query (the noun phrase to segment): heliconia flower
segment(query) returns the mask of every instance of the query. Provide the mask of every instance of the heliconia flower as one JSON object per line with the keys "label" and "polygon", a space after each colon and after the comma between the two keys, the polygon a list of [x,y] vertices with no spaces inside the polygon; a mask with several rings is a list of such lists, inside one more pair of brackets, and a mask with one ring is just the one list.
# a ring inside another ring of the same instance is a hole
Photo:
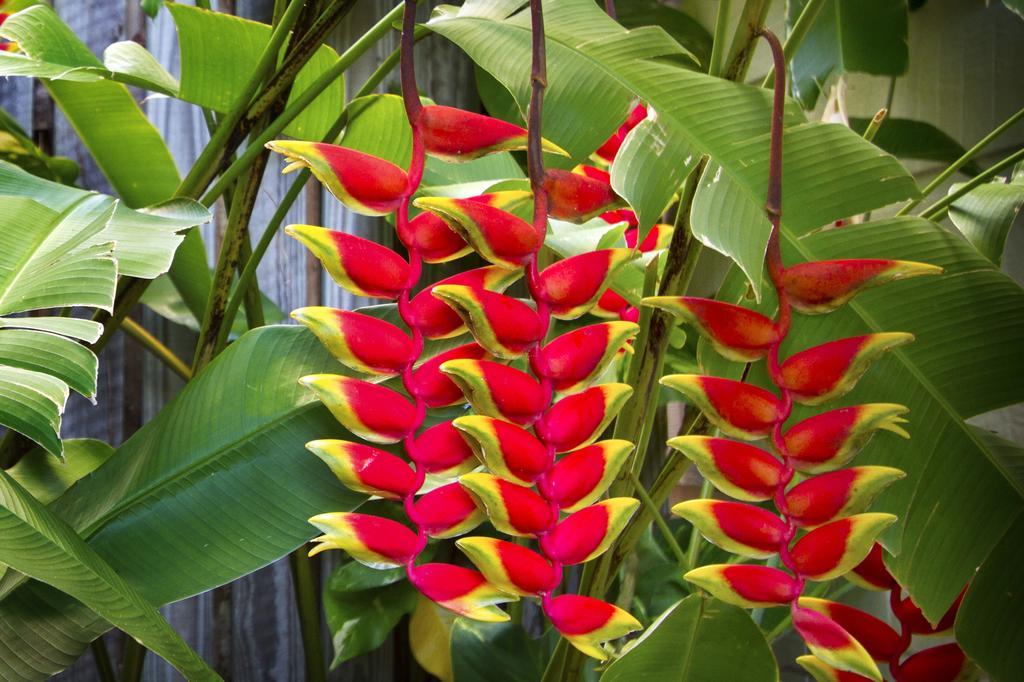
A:
{"label": "heliconia flower", "polygon": [[602,661],[607,660],[609,653],[602,645],[606,641],[619,638],[642,628],[641,624],[627,612],[613,605],[591,597],[567,594],[553,598],[545,605],[545,611],[553,626],[575,647],[585,654]]}
{"label": "heliconia flower", "polygon": [[849,671],[839,670],[828,665],[813,655],[804,655],[796,658],[796,662],[807,671],[816,682],[868,682],[872,679]]}
{"label": "heliconia flower", "polygon": [[408,178],[404,169],[387,160],[349,148],[323,143],[287,140],[278,140],[265,143],[268,149],[284,155],[289,164],[282,172],[287,173],[306,166],[318,180],[340,201],[348,208],[363,215],[378,216],[393,212],[400,205],[407,190]]}
{"label": "heliconia flower", "polygon": [[445,421],[428,428],[418,435],[413,443],[417,464],[423,467],[426,473],[441,477],[452,478],[476,469],[479,463],[472,450],[462,437],[451,421]]}
{"label": "heliconia flower", "polygon": [[877,682],[882,682],[882,677],[872,657],[858,641],[831,618],[817,611],[806,608],[797,607],[792,609],[793,625],[804,640],[812,654],[825,663],[835,668],[863,675]]}
{"label": "heliconia flower", "polygon": [[813,528],[846,516],[863,512],[885,488],[895,481],[906,476],[900,469],[880,466],[861,466],[838,470],[812,477],[791,488],[785,495],[788,516],[800,527]]}
{"label": "heliconia flower", "polygon": [[411,568],[409,576],[410,582],[425,596],[443,607],[463,616],[476,620],[488,622],[502,622],[510,620],[508,614],[495,605],[518,600],[516,596],[507,594],[488,582],[481,573],[464,567],[439,563],[428,563]]}
{"label": "heliconia flower", "polygon": [[579,390],[586,387],[599,378],[615,358],[619,350],[639,332],[639,326],[633,323],[617,321],[590,325],[562,334],[541,348],[533,371],[550,379],[556,391],[567,392]]}
{"label": "heliconia flower", "polygon": [[526,372],[493,361],[461,359],[448,361],[441,365],[441,371],[452,378],[474,410],[479,414],[503,419],[520,424],[531,424],[545,407],[545,396],[539,382]]}
{"label": "heliconia flower", "polygon": [[975,679],[970,673],[972,666],[966,657],[962,649],[955,643],[950,643],[918,651],[900,664],[900,680],[907,682],[956,682],[963,680]]}
{"label": "heliconia flower", "polygon": [[690,521],[710,542],[732,553],[753,558],[767,558],[777,554],[785,538],[786,523],[770,511],[746,503],[706,499],[695,499],[682,502],[671,508],[672,513]]}
{"label": "heliconia flower", "polygon": [[483,267],[459,273],[426,287],[410,300],[408,321],[418,328],[426,339],[442,339],[460,335],[467,330],[462,319],[448,304],[432,295],[433,290],[436,286],[447,285],[459,285],[479,289],[501,292],[522,276],[522,269],[511,270],[494,266]]}
{"label": "heliconia flower", "polygon": [[939,621],[933,626],[924,615],[922,610],[908,597],[899,600],[893,607],[893,612],[903,626],[908,628],[913,635],[937,635],[946,633],[953,628],[959,608],[966,593],[966,588],[964,588],[953,603]]}
{"label": "heliconia flower", "polygon": [[546,447],[534,436],[524,429],[501,419],[477,415],[470,415],[456,418],[453,423],[477,457],[490,472],[515,483],[530,485],[548,469],[551,463]]}
{"label": "heliconia flower", "polygon": [[[494,152],[520,150],[526,149],[528,134],[524,128],[496,118],[456,108],[438,105],[430,105],[422,108],[417,123],[427,154],[451,162],[460,162],[475,159]],[[541,144],[544,151],[565,156],[569,155],[565,150],[542,138]]]}
{"label": "heliconia flower", "polygon": [[617,271],[626,263],[636,257],[636,253],[629,249],[602,249],[581,254],[560,260],[540,272],[540,287],[542,294],[551,307],[551,312],[554,317],[561,319],[574,319],[582,315],[594,305]]}
{"label": "heliconia flower", "polygon": [[611,209],[622,205],[622,199],[617,196],[609,183],[569,171],[557,169],[547,169],[545,177],[544,186],[549,198],[549,216],[556,219],[582,223]]}
{"label": "heliconia flower", "polygon": [[442,371],[442,366],[448,362],[458,360],[482,360],[489,357],[488,352],[476,343],[469,343],[451,349],[437,355],[419,365],[413,372],[412,381],[416,393],[430,409],[459,404],[466,402],[462,391],[456,383]]}
{"label": "heliconia flower", "polygon": [[435,489],[419,497],[414,504],[416,524],[432,537],[444,539],[462,535],[475,528],[486,519],[486,514],[479,508],[474,500],[459,483],[454,482]]}
{"label": "heliconia flower", "polygon": [[502,359],[514,359],[524,354],[540,340],[543,334],[543,326],[540,318],[532,307],[512,297],[464,285],[440,284],[432,287],[432,295],[448,304],[464,322],[477,342],[495,356]]}
{"label": "heliconia flower", "polygon": [[681,393],[702,410],[707,418],[727,435],[747,440],[755,440],[768,435],[782,414],[780,401],[767,390],[743,382],[703,375],[675,374],[662,377],[660,383]]}
{"label": "heliconia flower", "polygon": [[594,442],[602,433],[632,394],[632,387],[626,384],[611,383],[598,385],[564,398],[553,405],[537,423],[535,427],[538,432],[558,453],[571,451]]}
{"label": "heliconia flower", "polygon": [[520,596],[535,596],[552,588],[556,580],[555,570],[547,560],[536,552],[511,542],[488,537],[470,537],[457,540],[456,544],[482,573],[488,581],[503,592]]}
{"label": "heliconia flower", "polygon": [[613,439],[601,441],[569,453],[558,460],[541,483],[540,488],[547,499],[555,503],[563,510],[569,512],[577,511],[595,502],[613,482],[635,446],[629,441]]}
{"label": "heliconia flower", "polygon": [[722,438],[690,435],[676,437],[666,441],[669,446],[679,451],[696,464],[702,476],[709,481],[719,490],[733,498],[746,501],[762,501],[772,498],[781,480],[783,465],[779,460],[769,453],[755,446]]}
{"label": "heliconia flower", "polygon": [[619,497],[605,500],[583,508],[571,514],[540,539],[540,545],[546,555],[553,560],[564,565],[572,565],[587,562],[604,553],[621,532],[639,506],[639,501],[633,498]]}
{"label": "heliconia flower", "polygon": [[399,238],[410,251],[416,251],[426,263],[442,263],[455,260],[469,253],[473,250],[442,218],[428,211],[423,211],[410,220],[396,225]]}
{"label": "heliconia flower", "polygon": [[[600,218],[610,224],[625,222],[632,228],[638,227],[639,221],[634,211],[627,209],[615,209],[601,214]],[[605,171],[600,171],[590,166],[581,166],[575,167],[574,172],[582,172],[587,175],[610,182],[610,175]],[[604,175],[598,175],[598,173],[604,173]]]}
{"label": "heliconia flower", "polygon": [[497,265],[509,268],[519,267],[541,247],[544,235],[538,233],[530,223],[507,211],[511,207],[532,200],[532,195],[525,191],[505,191],[470,198],[424,197],[414,200],[413,204],[442,218],[452,230],[486,260]]}
{"label": "heliconia flower", "polygon": [[658,223],[653,226],[638,247],[637,242],[639,235],[638,227],[627,230],[624,234],[624,238],[628,247],[633,248],[637,248],[642,254],[661,249],[668,248],[674,232],[674,226],[662,223]]}
{"label": "heliconia flower", "polygon": [[[578,164],[572,168],[571,172],[603,183],[610,184],[611,180],[611,176],[609,171],[593,166],[585,164]],[[629,209],[621,209],[624,211]]]}
{"label": "heliconia flower", "polygon": [[844,577],[851,582],[865,589],[879,591],[887,591],[897,586],[896,581],[885,566],[883,558],[883,547],[876,541],[863,561],[854,567]]}
{"label": "heliconia flower", "polygon": [[342,440],[322,439],[306,443],[306,448],[326,463],[338,479],[347,487],[355,491],[388,499],[400,499],[414,491],[416,483],[414,472],[405,461],[396,456],[367,445]]}
{"label": "heliconia flower", "polygon": [[284,231],[305,245],[322,263],[337,284],[357,295],[390,299],[397,299],[406,286],[409,275],[409,264],[395,252],[375,242],[342,232],[309,225],[288,225]]}
{"label": "heliconia flower", "polygon": [[763,608],[788,604],[797,597],[800,591],[798,582],[789,574],[773,567],[751,564],[714,564],[700,567],[685,573],[684,579],[700,587],[725,602],[745,608]]}
{"label": "heliconia flower", "polygon": [[549,528],[554,520],[551,507],[546,501],[530,488],[512,483],[492,474],[478,473],[471,473],[460,477],[459,481],[479,502],[485,509],[494,527],[502,533],[523,537],[532,537]]}
{"label": "heliconia flower", "polygon": [[292,311],[291,316],[311,330],[339,362],[354,370],[377,375],[398,375],[412,359],[413,349],[412,340],[407,333],[392,324],[366,314],[325,307],[316,306],[302,308]]}
{"label": "heliconia flower", "polygon": [[345,376],[328,374],[318,374],[301,377],[299,382],[312,390],[341,424],[354,434],[365,440],[376,443],[394,443],[405,437],[416,425],[416,411],[413,405],[399,393],[379,385]]}
{"label": "heliconia flower", "polygon": [[810,597],[801,597],[798,601],[798,606],[818,612],[834,621],[862,645],[872,658],[878,661],[888,661],[891,656],[901,653],[902,646],[900,634],[883,621],[857,608],[834,601]]}
{"label": "heliconia flower", "polygon": [[814,261],[786,267],[781,279],[788,298],[795,309],[806,314],[826,313],[839,308],[861,291],[896,280],[923,275],[938,275],[944,271],[941,267],[918,262],[877,259],[851,259],[847,260]]}
{"label": "heliconia flower", "polygon": [[619,319],[622,313],[629,309],[630,305],[628,301],[612,289],[606,289],[600,297],[594,307],[589,311],[591,314],[599,317]]}
{"label": "heliconia flower", "polygon": [[696,329],[707,338],[717,352],[728,359],[743,362],[752,362],[763,358],[768,352],[769,348],[778,338],[778,330],[771,319],[752,310],[740,306],[704,298],[677,296],[656,296],[643,299],[642,304],[668,311]]}
{"label": "heliconia flower", "polygon": [[806,578],[817,581],[830,580],[846,573],[866,557],[878,535],[897,520],[894,515],[883,513],[862,513],[825,524],[809,532],[793,545],[791,553],[797,571]]}
{"label": "heliconia flower", "polygon": [[899,425],[907,421],[901,417],[908,412],[907,408],[897,404],[875,403],[842,408],[819,414],[799,422],[790,428],[783,437],[793,465],[797,470],[807,473],[820,473],[841,467],[851,460],[867,443],[878,429],[887,430],[907,439],[910,435]]}
{"label": "heliconia flower", "polygon": [[404,565],[415,557],[419,550],[419,541],[416,533],[396,521],[371,515],[346,512],[333,512],[310,517],[309,522],[325,534],[313,540],[318,543],[310,552],[310,556],[331,549],[342,549],[359,562],[376,569],[391,568]]}
{"label": "heliconia flower", "polygon": [[594,152],[594,156],[603,161],[610,164],[614,159],[617,153],[624,141],[627,134],[641,122],[647,115],[647,107],[642,103],[637,105],[633,108],[625,121],[611,137],[607,140]]}
{"label": "heliconia flower", "polygon": [[816,405],[836,398],[850,391],[871,365],[889,350],[915,340],[912,334],[898,332],[872,334],[838,340],[815,346],[790,356],[781,364],[782,380],[792,394],[795,401],[807,405]]}

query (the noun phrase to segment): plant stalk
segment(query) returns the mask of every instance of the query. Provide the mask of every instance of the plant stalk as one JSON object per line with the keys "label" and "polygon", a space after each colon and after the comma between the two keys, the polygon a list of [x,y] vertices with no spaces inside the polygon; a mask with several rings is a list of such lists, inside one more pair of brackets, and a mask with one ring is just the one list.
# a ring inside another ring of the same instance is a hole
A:
{"label": "plant stalk", "polygon": [[402,15],[403,5],[399,4],[342,54],[331,68],[324,72],[286,108],[280,116],[276,117],[258,137],[250,142],[243,152],[224,172],[213,186],[203,196],[200,202],[210,207],[226,189],[262,152],[265,144],[273,139],[313,101],[371,47],[391,30],[392,23]]}
{"label": "plant stalk", "polygon": [[[804,7],[789,33],[783,46],[783,53],[786,65],[790,63],[809,31],[820,10],[825,5],[825,0],[810,0]],[[762,83],[762,87],[769,88],[773,87],[776,72],[773,66]]]}
{"label": "plant stalk", "polygon": [[742,82],[745,78],[752,59],[757,38],[757,33],[763,25],[772,0],[746,0],[739,22],[736,28],[724,74],[725,79]]}
{"label": "plant stalk", "polygon": [[129,317],[125,317],[121,324],[122,329],[168,368],[185,381],[189,381],[192,377],[191,369],[177,355],[146,329]]}
{"label": "plant stalk", "polygon": [[920,216],[933,221],[940,220],[948,210],[949,206],[961,197],[992,178],[1000,172],[1012,166],[1024,158],[1024,147],[979,174],[954,191],[934,203],[921,212]]}
{"label": "plant stalk", "polygon": [[124,640],[121,664],[121,682],[137,682],[140,680],[144,665],[145,657],[147,650],[144,646],[137,641],[126,634]]}
{"label": "plant stalk", "polygon": [[302,637],[306,668],[306,679],[310,682],[325,682],[326,678],[325,662],[321,642],[320,614],[318,605],[317,588],[313,578],[312,562],[308,556],[306,546],[304,545],[293,551],[289,556]]}
{"label": "plant stalk", "polygon": [[725,35],[727,31],[731,8],[731,0],[720,0],[717,14],[711,54],[709,58],[708,71],[709,75],[719,77],[722,72],[722,65],[725,48]]}
{"label": "plant stalk", "polygon": [[104,640],[101,635],[91,643],[90,647],[93,654],[94,662],[100,682],[117,682],[111,660]]}
{"label": "plant stalk", "polygon": [[933,179],[921,192],[918,198],[911,200],[896,213],[897,216],[905,215],[920,203],[947,179],[966,164],[992,142],[1021,119],[1024,115],[1024,108],[1022,108],[980,140],[971,148]]}
{"label": "plant stalk", "polygon": [[886,108],[882,108],[873,116],[866,129],[862,137],[869,142],[873,140],[888,114],[889,110]]}
{"label": "plant stalk", "polygon": [[635,472],[629,471],[629,478],[643,505],[659,529],[680,567],[684,569],[691,565],[688,559],[672,532],[661,512],[660,505],[653,501]]}

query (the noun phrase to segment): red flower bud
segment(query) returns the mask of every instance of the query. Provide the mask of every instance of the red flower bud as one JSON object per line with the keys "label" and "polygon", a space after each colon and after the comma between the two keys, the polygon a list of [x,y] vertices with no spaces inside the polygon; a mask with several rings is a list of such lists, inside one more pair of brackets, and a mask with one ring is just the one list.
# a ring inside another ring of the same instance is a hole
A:
{"label": "red flower bud", "polygon": [[551,508],[545,500],[529,488],[512,483],[490,474],[480,473],[471,473],[461,477],[459,481],[479,502],[485,509],[494,527],[501,532],[511,535],[526,537],[532,537],[548,529],[554,521]]}
{"label": "red flower bud", "polygon": [[489,357],[486,351],[476,343],[469,343],[446,351],[422,363],[413,373],[412,381],[416,392],[424,401],[429,408],[436,408],[465,403],[465,399],[462,390],[443,372],[442,365],[450,361],[463,359],[470,360],[482,360]]}
{"label": "red flower bud", "polygon": [[927,264],[907,261],[872,259],[851,259],[846,260],[816,261],[794,265],[785,269],[782,276],[782,283],[787,296],[795,309],[806,314],[816,314],[829,312],[843,305],[861,291],[899,279],[924,275],[937,275],[943,272],[942,268]]}
{"label": "red flower bud", "polygon": [[523,428],[497,418],[477,415],[469,415],[455,419],[453,423],[477,456],[490,472],[515,483],[530,485],[547,470],[551,463],[551,459],[544,444]]}
{"label": "red flower bud", "polygon": [[639,325],[627,322],[608,322],[583,327],[561,335],[542,347],[535,373],[549,377],[556,391],[572,391],[584,388],[599,378],[615,358],[617,353],[639,332]]}
{"label": "red flower bud", "polygon": [[414,491],[415,481],[415,474],[406,462],[396,456],[367,445],[340,440],[323,439],[308,442],[305,447],[325,462],[340,481],[350,489],[370,495],[375,495],[387,499],[400,499]]}
{"label": "red flower bud", "polygon": [[419,497],[414,504],[416,523],[430,536],[436,538],[449,538],[464,534],[475,528],[487,518],[484,512],[476,505],[475,501],[462,487],[459,483],[455,482],[435,489]]}
{"label": "red flower bud", "polygon": [[433,296],[433,290],[436,286],[447,285],[458,285],[501,292],[523,275],[521,270],[510,270],[493,266],[486,266],[457,274],[426,287],[410,301],[408,320],[418,328],[427,339],[437,339],[453,337],[465,332],[466,328],[462,320],[456,312],[443,301]]}
{"label": "red flower bud", "polygon": [[398,375],[412,359],[413,348],[411,337],[395,325],[365,314],[325,307],[306,307],[292,311],[291,316],[310,329],[338,360],[348,367],[361,372],[380,375]]}
{"label": "red flower bud", "polygon": [[900,667],[900,680],[907,682],[955,682],[959,680],[972,679],[971,675],[964,675],[971,665],[964,653],[955,642],[919,651],[903,662]]}
{"label": "red flower bud", "polygon": [[478,414],[504,419],[519,424],[531,424],[545,407],[545,396],[538,381],[523,371],[494,362],[481,360],[450,360],[441,367],[441,371],[452,378]]}
{"label": "red flower bud", "polygon": [[368,382],[339,375],[319,374],[302,377],[299,382],[312,390],[343,426],[365,440],[377,443],[392,443],[400,441],[416,426],[416,415],[414,406],[404,397],[393,390]]}
{"label": "red flower bud", "polygon": [[416,251],[426,263],[442,263],[455,260],[471,252],[472,248],[440,217],[428,211],[423,211],[410,220],[397,225],[398,236],[404,245],[411,251]]}
{"label": "red flower bud", "polygon": [[514,359],[524,354],[541,340],[543,333],[543,325],[535,310],[528,305],[512,297],[485,290],[462,285],[438,284],[433,287],[432,295],[448,304],[464,322],[477,342],[495,356],[504,359]]}
{"label": "red flower bud", "polygon": [[605,641],[621,637],[642,628],[639,622],[624,610],[594,598],[575,595],[562,595],[552,599],[545,607],[546,614],[556,629],[574,646],[585,654],[602,661],[607,660],[609,653],[600,645]]}
{"label": "red flower bud", "polygon": [[631,498],[612,498],[581,509],[573,513],[540,539],[540,544],[545,554],[553,560],[564,565],[572,565],[590,561],[606,551],[611,544],[621,532],[639,505],[639,501]]}
{"label": "red flower bud", "polygon": [[914,340],[913,334],[894,332],[873,334],[834,341],[816,346],[790,356],[781,366],[783,383],[793,395],[795,401],[808,405],[816,405],[836,398],[850,391],[872,363],[888,350]]}
{"label": "red flower bud", "polygon": [[904,472],[894,468],[877,466],[863,466],[838,470],[810,478],[790,489],[785,496],[788,514],[798,526],[813,528],[843,517],[863,512],[885,488],[895,481],[905,476]]}
{"label": "red flower bud", "polygon": [[690,521],[709,541],[731,553],[753,558],[763,559],[776,555],[785,539],[786,523],[770,511],[745,503],[706,499],[695,499],[682,502],[672,507],[672,513]]}
{"label": "red flower bud", "polygon": [[626,461],[634,446],[631,442],[623,440],[604,440],[566,454],[551,468],[541,486],[544,496],[565,511],[573,512],[581,509],[595,502],[611,484]]}
{"label": "red flower bud", "polygon": [[[527,131],[523,128],[496,118],[451,107],[430,104],[422,109],[417,122],[427,153],[449,162],[460,162],[475,159],[494,152],[526,149]],[[567,152],[550,142],[542,139],[542,148],[546,152],[568,156]]]}
{"label": "red flower bud", "polygon": [[603,249],[574,256],[561,260],[546,268],[540,275],[541,288],[542,294],[551,306],[551,312],[557,319],[575,319],[594,306],[601,294],[617,271],[626,263],[635,257],[636,253],[628,249]]}
{"label": "red flower bud", "polygon": [[670,296],[657,296],[643,299],[643,305],[659,308],[670,312],[686,323],[692,325],[711,342],[716,351],[726,358],[741,362],[752,362],[762,358],[768,353],[768,349],[778,338],[778,332],[773,321],[761,314],[740,306],[703,298]]}
{"label": "red flower bud", "polygon": [[544,186],[549,198],[549,215],[553,218],[575,222],[584,222],[622,204],[622,200],[616,194],[608,183],[577,173],[556,169],[549,169],[546,173]]}
{"label": "red flower bud", "polygon": [[785,444],[796,469],[808,473],[818,473],[838,468],[850,461],[867,443],[877,430],[884,429],[907,439],[910,435],[899,425],[907,421],[901,417],[909,410],[901,405],[889,404],[866,404],[829,411],[798,422],[784,434]]}
{"label": "red flower bud", "polygon": [[761,608],[788,604],[799,595],[799,585],[795,579],[784,571],[767,566],[748,564],[718,564],[703,566],[692,570],[684,575],[684,579],[704,589],[722,601],[745,608]]}
{"label": "red flower bud", "polygon": [[442,218],[448,226],[453,231],[485,259],[494,264],[508,268],[519,267],[535,254],[542,244],[544,235],[538,233],[530,223],[509,212],[512,207],[529,202],[533,198],[528,191],[505,191],[464,199],[444,197],[425,197],[414,200],[413,204]]}
{"label": "red flower bud", "polygon": [[325,534],[313,540],[318,543],[310,552],[310,556],[331,549],[343,549],[357,561],[373,568],[382,569],[404,565],[414,557],[419,549],[419,542],[416,534],[405,526],[393,520],[365,514],[342,512],[319,514],[308,520]]}
{"label": "red flower bud", "polygon": [[411,569],[409,578],[413,585],[429,599],[458,614],[476,620],[491,622],[501,622],[509,620],[509,615],[497,607],[497,604],[518,600],[515,596],[506,594],[488,582],[482,574],[476,571],[458,566],[439,563],[427,563]]}
{"label": "red flower bud", "polygon": [[322,263],[336,283],[357,295],[390,299],[397,299],[407,285],[409,266],[407,262],[393,251],[374,242],[342,232],[308,225],[291,225],[285,228],[285,232],[305,245]]}
{"label": "red flower bud", "polygon": [[708,419],[728,435],[747,440],[754,440],[768,435],[782,414],[780,402],[772,393],[750,384],[721,378],[701,375],[676,374],[663,377],[659,383],[680,392],[702,410]]}
{"label": "red flower bud", "polygon": [[543,433],[546,441],[558,452],[567,452],[588,445],[596,440],[619,411],[632,394],[632,388],[625,384],[602,384],[565,398],[554,404],[537,424],[538,433]]}
{"label": "red flower bud", "polygon": [[681,452],[696,464],[700,473],[721,491],[734,498],[747,501],[762,501],[772,498],[781,480],[783,465],[774,456],[755,446],[726,439],[701,436],[681,436],[669,440],[667,444]]}
{"label": "red flower bud", "polygon": [[454,477],[472,470],[478,466],[478,462],[472,450],[465,442],[450,420],[435,425],[425,430],[415,439],[413,449],[415,451],[417,464],[423,467],[426,473],[444,477]]}
{"label": "red flower bud", "polygon": [[548,561],[536,552],[511,542],[487,537],[472,537],[459,539],[456,544],[482,573],[490,583],[506,593],[522,596],[536,596],[552,588],[556,577],[554,569]]}

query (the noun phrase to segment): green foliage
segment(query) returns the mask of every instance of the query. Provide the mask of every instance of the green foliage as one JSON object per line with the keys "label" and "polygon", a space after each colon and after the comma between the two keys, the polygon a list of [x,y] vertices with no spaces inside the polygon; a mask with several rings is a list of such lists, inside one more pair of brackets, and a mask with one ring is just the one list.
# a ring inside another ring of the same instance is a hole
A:
{"label": "green foliage", "polygon": [[715,679],[751,682],[772,682],[778,679],[778,668],[772,652],[761,631],[744,610],[703,596],[694,594],[675,604],[662,614],[620,658],[611,664],[601,677],[602,682],[623,682],[646,679],[685,682],[698,682]]}
{"label": "green foliage", "polygon": [[[992,182],[979,186],[955,201],[949,208],[949,217],[962,234],[987,258],[997,265],[1001,263],[1004,248],[1011,228],[1024,202],[1024,166],[1018,166],[1007,180],[999,178]],[[963,185],[955,184],[950,189],[951,194]]]}
{"label": "green foliage", "polygon": [[490,623],[474,621],[466,618],[457,618],[451,629],[451,656],[453,677],[459,682],[533,682],[541,678],[548,657],[542,640],[532,640],[520,626],[510,622],[500,623]]}
{"label": "green foliage", "polygon": [[33,175],[65,184],[73,184],[79,173],[78,165],[71,159],[60,156],[50,156],[42,152],[31,140],[28,135],[8,113],[0,107],[0,160],[6,161],[20,167]]}
{"label": "green foliage", "polygon": [[72,596],[136,639],[144,646],[165,658],[190,680],[216,680],[220,679],[178,635],[145,598],[127,582],[68,526],[23,488],[6,472],[0,471],[0,561]]}
{"label": "green foliage", "polygon": [[[831,78],[846,73],[856,72],[877,75],[897,76],[906,72],[909,60],[907,43],[908,21],[906,0],[861,0],[851,3],[840,0],[825,0],[824,4],[792,61],[793,91],[807,109],[813,108],[821,91]],[[788,3],[788,20],[791,26],[809,1],[795,0]]]}
{"label": "green foliage", "polygon": [[[946,133],[928,122],[909,119],[886,117],[872,141],[879,148],[901,159],[933,161],[950,164],[960,158],[966,151],[960,144]],[[864,134],[871,119],[851,117],[849,122],[852,129],[859,134]],[[979,168],[973,160],[962,167],[964,173],[971,175],[978,174]]]}
{"label": "green foliage", "polygon": [[93,471],[110,458],[115,450],[108,444],[98,439],[64,439],[66,462],[60,462],[51,456],[42,448],[37,448],[24,455],[18,463],[6,471],[16,482],[42,504],[48,504],[60,496],[78,480]]}
{"label": "green foliage", "polygon": [[[105,463],[49,506],[52,512],[77,531],[100,556],[152,604],[163,605],[224,584],[278,559],[315,535],[306,518],[321,510],[351,510],[363,500],[336,483],[323,463],[303,449],[306,442],[319,437],[345,437],[337,422],[297,382],[298,377],[317,372],[343,371],[308,331],[295,327],[266,327],[246,334],[213,362],[152,420],[121,446]],[[0,658],[0,679],[17,679],[55,673],[73,662],[95,637],[110,625],[83,605],[49,587],[9,575],[0,581],[0,634],[12,653]]]}

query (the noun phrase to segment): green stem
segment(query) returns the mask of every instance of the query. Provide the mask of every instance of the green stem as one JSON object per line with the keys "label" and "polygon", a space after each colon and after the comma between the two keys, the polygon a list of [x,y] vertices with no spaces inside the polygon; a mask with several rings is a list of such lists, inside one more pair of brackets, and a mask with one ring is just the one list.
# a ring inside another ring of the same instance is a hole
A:
{"label": "green stem", "polygon": [[110,657],[104,640],[101,635],[91,643],[90,647],[92,651],[95,665],[100,682],[116,682],[116,678]]}
{"label": "green stem", "polygon": [[290,35],[290,31],[305,5],[305,0],[291,0],[281,20],[274,29],[247,83],[234,102],[230,110],[220,121],[216,129],[190,171],[175,193],[179,196],[197,197],[208,184],[216,172],[224,153],[228,150],[228,143],[235,131],[236,127],[248,110],[250,102],[259,89],[261,84],[268,78],[275,68],[283,45]]}
{"label": "green stem", "polygon": [[320,615],[318,606],[317,589],[313,579],[312,565],[304,544],[291,553],[289,557],[302,636],[306,668],[306,679],[310,682],[323,682],[327,679],[321,641]]}
{"label": "green stem", "polygon": [[224,313],[230,294],[232,280],[237,268],[242,242],[247,239],[248,227],[268,156],[265,151],[250,168],[243,186],[234,191],[226,229],[215,270],[193,363],[192,369],[195,374],[213,359],[218,336],[224,321]]}
{"label": "green stem", "polygon": [[[311,174],[308,169],[304,169],[298,174],[267,225],[251,255],[239,275],[236,287],[225,310],[223,325],[219,331],[214,354],[218,354],[226,346],[235,317],[245,297],[245,292],[251,281],[254,281],[258,267],[288,212],[301,193]],[[354,100],[372,93],[397,64],[400,56],[400,50],[396,48],[381,64],[367,80],[353,98]],[[346,106],[322,141],[331,143],[336,140],[348,122],[348,107]],[[429,34],[426,30],[416,32],[416,38],[421,38]]]}
{"label": "green stem", "polygon": [[121,665],[121,682],[138,682],[141,677],[144,665],[144,661],[147,650],[145,647],[134,639],[126,635],[124,641]]}
{"label": "green stem", "polygon": [[125,317],[121,324],[122,329],[168,368],[184,380],[189,381],[192,376],[191,370],[178,356],[147,330],[129,317]]}
{"label": "green stem", "polygon": [[720,76],[722,71],[722,64],[725,47],[725,36],[727,29],[731,6],[731,0],[720,0],[716,20],[712,51],[709,60],[708,71],[709,75],[716,76]]}
{"label": "green stem", "polygon": [[759,31],[764,24],[771,0],[746,0],[739,22],[736,28],[724,74],[725,79],[741,82],[746,76],[753,54]]}
{"label": "green stem", "polygon": [[[685,560],[686,571],[696,569],[703,538],[701,534],[695,527],[692,528]],[[706,499],[710,497],[713,489],[709,480],[706,479],[702,482],[699,499]]]}
{"label": "green stem", "polygon": [[966,164],[986,147],[1011,127],[1024,116],[1024,109],[1021,109],[1011,116],[1004,122],[994,129],[932,180],[922,191],[918,198],[910,201],[897,212],[897,216],[905,215],[920,203],[947,179]]}
{"label": "green stem", "polygon": [[252,162],[263,150],[265,144],[272,140],[314,100],[372,46],[389,32],[394,21],[402,15],[403,5],[399,4],[338,58],[334,65],[324,72],[305,90],[254,140],[250,143],[239,157],[233,162],[201,200],[204,205],[211,206],[224,191]]}
{"label": "green stem", "polygon": [[122,283],[123,287],[118,296],[112,313],[100,312],[94,315],[93,319],[104,324],[104,330],[100,338],[89,347],[96,355],[103,349],[116,332],[130,311],[138,302],[151,280],[124,278]]}
{"label": "green stem", "polygon": [[653,501],[645,489],[636,473],[629,471],[629,477],[634,487],[634,491],[640,498],[643,505],[658,527],[670,549],[675,557],[680,567],[684,569],[691,565],[688,560],[688,556],[683,551],[663,516],[659,505]]}
{"label": "green stem", "polygon": [[951,204],[961,197],[980,185],[988,181],[998,173],[1024,159],[1024,147],[976,176],[954,191],[948,194],[921,212],[920,216],[930,220],[940,220],[945,214]]}
{"label": "green stem", "polygon": [[882,108],[872,118],[864,132],[863,138],[869,142],[873,140],[888,114],[888,108]]}
{"label": "green stem", "polygon": [[[805,38],[820,10],[825,5],[825,0],[810,0],[804,7],[800,15],[790,30],[783,47],[783,52],[786,64],[789,64]],[[766,76],[761,87],[770,88],[774,85],[775,73],[773,67]]]}

